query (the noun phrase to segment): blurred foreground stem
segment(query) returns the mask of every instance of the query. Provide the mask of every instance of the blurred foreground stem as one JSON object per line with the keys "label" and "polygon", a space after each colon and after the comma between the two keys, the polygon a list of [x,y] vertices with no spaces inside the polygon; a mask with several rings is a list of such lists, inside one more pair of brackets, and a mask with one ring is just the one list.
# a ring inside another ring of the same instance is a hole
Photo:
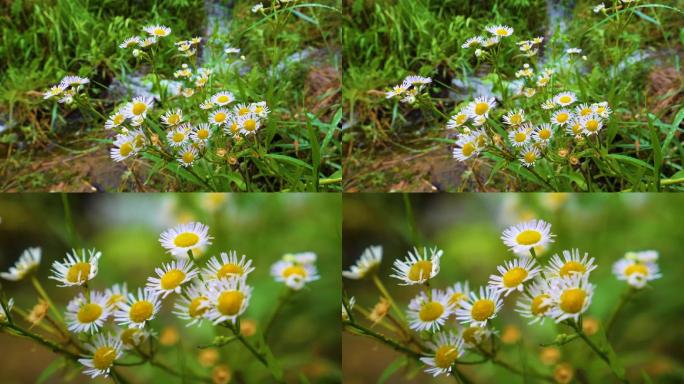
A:
{"label": "blurred foreground stem", "polygon": [[268,334],[275,319],[284,306],[291,298],[294,291],[288,287],[284,286],[285,291],[282,292],[279,296],[278,301],[275,308],[269,317],[264,324],[263,335],[265,341],[269,335]]}
{"label": "blurred foreground stem", "polygon": [[49,297],[46,292],[37,278],[33,275],[31,276],[31,280],[36,290],[39,294],[48,304],[53,314],[58,321],[62,324],[64,324],[63,318],[61,314],[57,309],[52,301]]}
{"label": "blurred foreground stem", "polygon": [[636,291],[633,287],[629,286],[627,291],[623,292],[621,296],[618,304],[605,323],[605,329],[606,337],[608,338],[613,325],[619,313],[623,308],[630,300],[632,296]]}
{"label": "blurred foreground stem", "polygon": [[[275,372],[280,370],[280,368],[271,366],[265,354],[258,351],[256,347],[249,342],[241,333],[240,331],[239,318],[238,323],[234,324],[228,322],[224,323],[226,327],[230,329],[243,346],[249,350],[251,354],[255,357],[268,369],[276,383],[284,383],[283,379],[279,377],[278,378]],[[264,347],[268,348],[264,340]]]}

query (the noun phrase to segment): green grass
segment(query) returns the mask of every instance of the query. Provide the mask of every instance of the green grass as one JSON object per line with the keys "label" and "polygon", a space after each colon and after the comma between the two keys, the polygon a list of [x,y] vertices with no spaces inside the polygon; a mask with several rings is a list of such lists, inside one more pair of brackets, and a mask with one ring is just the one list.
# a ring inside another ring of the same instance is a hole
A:
{"label": "green grass", "polygon": [[[616,113],[607,131],[604,158],[587,161],[586,172],[561,181],[551,167],[538,169],[547,183],[507,162],[477,160],[466,166],[453,161],[453,167],[448,164],[448,138],[444,130],[446,120],[433,111],[409,107],[384,98],[383,91],[398,83],[409,73],[433,77],[433,84],[427,92],[441,113],[451,115],[469,99],[454,99],[449,96],[452,80],[475,74],[499,87],[493,66],[505,82],[515,79],[514,73],[526,62],[513,48],[497,57],[496,66],[478,64],[471,50],[463,50],[460,45],[469,37],[480,34],[484,26],[500,23],[515,28],[514,41],[543,35],[546,21],[546,5],[543,1],[435,2],[424,0],[375,2],[349,1],[343,33],[346,56],[344,85],[345,115],[349,124],[343,135],[346,171],[345,184],[348,190],[422,190],[433,181],[425,173],[426,168],[436,172],[449,167],[459,180],[447,180],[441,189],[491,191],[514,190],[561,190],[565,191],[598,190],[681,190],[683,150],[679,140],[681,129],[683,87],[681,80],[668,89],[652,90],[651,68],[639,60],[628,66],[615,78],[608,76],[608,70],[639,50],[657,52],[658,68],[669,68],[681,74],[680,60],[684,19],[674,0],[651,4],[641,1],[634,13],[623,12],[621,19],[593,14],[593,2],[578,1],[566,34],[556,33],[543,43],[551,48],[549,60],[557,60],[566,46],[582,48],[590,72],[578,76],[572,71],[564,73],[558,81],[588,101],[606,100]],[[500,102],[496,120],[513,104]]]}
{"label": "green grass", "polygon": [[[260,137],[262,146],[255,153],[249,146],[228,151],[226,159],[234,157],[239,165],[206,171],[207,164],[196,165],[199,178],[189,176],[169,159],[133,161],[124,170],[105,161],[111,138],[103,129],[104,119],[42,99],[40,93],[67,74],[77,74],[91,78],[88,93],[97,112],[107,117],[118,104],[128,101],[108,99],[106,87],[116,78],[123,79],[140,67],[129,53],[117,47],[125,38],[140,34],[143,26],[156,23],[170,26],[173,31],[165,49],[159,49],[156,68],[161,78],[170,78],[184,60],[171,48],[174,41],[202,35],[205,24],[204,1],[186,0],[131,2],[116,0],[102,1],[16,1],[0,17],[0,30],[5,37],[0,48],[0,55],[7,58],[0,65],[0,118],[7,117],[11,128],[0,135],[0,155],[7,160],[0,168],[3,179],[0,190],[55,190],[80,191],[85,184],[97,189],[150,191],[157,190],[330,191],[340,190],[341,178],[340,146],[337,125],[339,118],[339,5],[335,1],[303,2],[279,11],[277,17],[251,13],[252,2],[236,1],[233,10],[233,19],[228,35],[213,34],[208,42],[215,54],[208,61],[215,64],[226,59],[219,56],[225,43],[240,48],[248,70],[239,75],[231,70],[215,74],[213,84],[232,90],[241,102],[266,101],[273,113],[267,129]],[[306,60],[298,63],[284,60],[306,48],[318,49],[317,61],[309,68]],[[113,173],[118,180],[99,180],[91,175]],[[158,106],[153,118],[157,119],[171,104]],[[75,161],[88,170],[64,166]],[[29,168],[43,170],[42,174],[24,172]],[[177,106],[196,109],[196,105],[182,104]],[[143,73],[151,72],[149,66],[142,66]],[[149,75],[146,80],[155,83],[155,76]]]}

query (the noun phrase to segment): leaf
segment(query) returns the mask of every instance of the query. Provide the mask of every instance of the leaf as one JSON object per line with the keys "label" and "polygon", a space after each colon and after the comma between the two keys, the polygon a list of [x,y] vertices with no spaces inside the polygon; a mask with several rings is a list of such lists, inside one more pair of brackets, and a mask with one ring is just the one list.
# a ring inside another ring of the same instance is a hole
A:
{"label": "leaf", "polygon": [[405,366],[408,362],[407,356],[401,356],[389,365],[382,373],[377,382],[377,384],[383,384],[395,373],[401,368]]}
{"label": "leaf", "polygon": [[643,19],[652,23],[660,26],[662,24],[655,19],[649,16],[638,10],[636,10],[633,12]]}
{"label": "leaf", "polygon": [[637,166],[641,168],[645,168],[649,170],[653,171],[653,167],[649,164],[641,160],[628,156],[617,154],[609,154],[608,157],[627,163]]}
{"label": "leaf", "polygon": [[645,384],[653,384],[653,382],[649,375],[643,370],[642,369],[641,374]]}
{"label": "leaf", "polygon": [[272,352],[264,340],[263,336],[259,336],[259,344],[264,348],[262,348],[268,365],[266,366],[276,380],[282,382],[284,374],[283,371],[278,362],[274,357]]}
{"label": "leaf", "polygon": [[673,138],[679,126],[684,119],[684,106],[675,116],[672,124],[669,128],[669,130],[665,139],[662,146],[662,152],[666,153],[666,150]]}
{"label": "leaf", "polygon": [[290,164],[295,166],[304,168],[309,170],[313,170],[313,167],[302,160],[283,155],[277,154],[267,154],[263,157],[271,158],[278,161]]}

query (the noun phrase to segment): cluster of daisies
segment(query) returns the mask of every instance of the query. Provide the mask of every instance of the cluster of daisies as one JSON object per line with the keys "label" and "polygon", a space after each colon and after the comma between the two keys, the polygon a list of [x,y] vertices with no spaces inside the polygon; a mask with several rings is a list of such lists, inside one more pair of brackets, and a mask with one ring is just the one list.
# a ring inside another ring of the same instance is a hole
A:
{"label": "cluster of daisies", "polygon": [[[110,153],[112,159],[119,162],[135,155],[149,145],[153,145],[174,158],[184,167],[189,167],[206,154],[213,138],[233,137],[238,142],[245,136],[254,135],[264,125],[270,111],[265,102],[237,103],[235,96],[229,91],[219,91],[211,94],[204,89],[210,82],[212,71],[206,68],[195,68],[183,63],[173,75],[180,83],[178,93],[186,98],[210,94],[208,98],[194,101],[198,107],[189,117],[181,108],[173,107],[162,112],[159,120],[166,131],[157,130],[156,122],[146,121],[154,105],[154,98],[140,96],[118,108],[106,121],[104,129],[116,129],[118,133]],[[192,39],[175,42],[176,47],[187,56],[193,56],[202,39],[198,37]],[[151,26],[144,29],[156,43],[156,37],[168,36],[171,32],[169,28],[164,26]],[[138,45],[142,41],[140,37],[131,37],[121,44],[122,49]],[[161,146],[160,133],[165,137],[165,145]]]}
{"label": "cluster of daisies", "polygon": [[[205,319],[213,324],[234,325],[248,307],[253,289],[247,282],[248,275],[255,270],[251,260],[232,251],[211,257],[202,269],[194,261],[193,252],[200,253],[213,242],[208,227],[202,223],[192,222],[168,229],[160,235],[159,242],[175,259],[155,269],[154,276],[149,277],[145,286],[129,292],[126,283],[114,285],[102,291],[93,289],[92,280],[98,275],[98,267],[102,254],[96,249],[76,251],[67,254],[65,260],[53,262],[50,279],[57,280],[59,287],[83,287],[84,291],[79,293],[67,304],[65,316],[66,325],[69,331],[79,334],[84,333],[96,336],[84,348],[91,353],[78,360],[86,367],[84,373],[94,378],[101,375],[107,377],[114,364],[123,357],[126,350],[134,350],[149,338],[156,337],[149,323],[158,315],[164,299],[175,297],[173,313],[186,322],[187,326],[201,325]],[[315,264],[317,256],[313,253],[288,254],[272,266],[273,278],[296,291],[319,278]],[[41,248],[28,248],[9,271],[0,275],[4,279],[18,281],[35,272],[41,263]],[[0,321],[6,321],[7,315],[3,309],[0,313]],[[8,311],[14,306],[11,299],[8,303]]]}
{"label": "cluster of daisies", "polygon": [[[487,285],[471,290],[468,281],[458,282],[444,289],[434,288],[432,281],[440,272],[440,261],[444,253],[436,248],[410,251],[405,259],[394,260],[392,277],[398,279],[400,285],[422,285],[424,289],[410,301],[406,314],[409,328],[417,332],[428,332],[430,341],[427,346],[432,353],[420,359],[427,365],[426,372],[434,375],[451,374],[455,362],[469,349],[476,351],[481,348],[482,343],[496,333],[491,323],[503,307],[505,298],[516,292],[520,293],[514,308],[521,316],[530,319],[529,323],[543,323],[547,317],[558,323],[572,321],[577,322],[590,306],[595,287],[589,280],[590,273],[597,268],[594,258],[576,249],[564,250],[561,255],[553,255],[546,266],[539,265],[537,251],[545,250],[555,237],[551,232],[551,225],[541,220],[532,220],[511,226],[503,231],[501,240],[517,256],[497,267],[497,273],[490,276]],[[660,277],[656,263],[657,251],[629,253],[614,265],[614,272],[619,279],[626,280],[634,288],[642,288],[647,282]],[[352,279],[360,279],[377,272],[382,260],[382,247],[376,246],[366,249],[360,259],[343,276]],[[353,297],[348,306],[342,308],[342,318],[347,319],[354,302]],[[457,332],[450,330],[454,326],[459,328]]]}
{"label": "cluster of daisies", "polygon": [[[498,44],[504,39],[513,35],[514,29],[511,27],[504,25],[493,25],[485,28],[486,34],[468,38],[461,46],[464,49],[468,49],[476,47],[474,54],[478,57],[484,57],[487,53],[486,49],[492,48]],[[534,56],[538,50],[537,46],[543,41],[543,37],[537,37],[532,40],[521,42],[519,42],[520,50],[527,56]]]}
{"label": "cluster of daisies", "polygon": [[63,77],[59,84],[52,86],[43,93],[43,100],[47,99],[58,98],[58,102],[62,104],[72,104],[75,97],[77,97],[84,88],[84,86],[91,82],[88,78],[77,76],[70,75]]}
{"label": "cluster of daisies", "polygon": [[[158,43],[159,39],[169,36],[172,33],[171,28],[161,25],[151,25],[149,26],[143,27],[143,31],[148,35],[138,36],[133,36],[125,39],[119,46],[120,48],[125,49],[133,48],[132,53],[133,57],[142,57],[146,52],[144,51]],[[193,39],[191,44],[198,44],[200,41],[195,42],[198,38]]]}
{"label": "cluster of daisies", "polygon": [[[532,167],[550,147],[559,130],[580,143],[587,136],[598,135],[612,112],[607,102],[602,102],[590,104],[584,103],[572,107],[577,101],[577,96],[571,92],[562,92],[541,103],[540,108],[544,120],[548,119],[549,122],[533,123],[523,108],[509,110],[502,116],[503,124],[508,127],[507,136],[509,147],[525,167]],[[487,129],[486,124],[491,112],[496,106],[496,100],[492,97],[478,97],[450,118],[446,126],[449,130],[459,130],[452,156],[461,162],[476,156],[494,139],[499,139],[498,133]],[[469,122],[473,127],[468,127]]]}
{"label": "cluster of daisies", "polygon": [[427,84],[432,82],[432,78],[413,75],[409,75],[400,84],[393,87],[390,91],[386,92],[386,99],[395,98],[399,98],[402,103],[413,104],[417,101],[417,97]]}
{"label": "cluster of daisies", "polygon": [[296,2],[298,0],[274,0],[270,7],[265,7],[262,1],[252,6],[251,11],[253,13],[260,13],[265,14],[269,9],[276,10],[283,6]]}
{"label": "cluster of daisies", "polygon": [[603,2],[595,6],[594,5],[593,12],[596,13],[602,13],[606,15],[607,15],[608,11],[617,11],[630,4],[630,3],[634,3],[639,0],[618,0],[620,1],[616,1],[612,7],[606,7],[605,3]]}

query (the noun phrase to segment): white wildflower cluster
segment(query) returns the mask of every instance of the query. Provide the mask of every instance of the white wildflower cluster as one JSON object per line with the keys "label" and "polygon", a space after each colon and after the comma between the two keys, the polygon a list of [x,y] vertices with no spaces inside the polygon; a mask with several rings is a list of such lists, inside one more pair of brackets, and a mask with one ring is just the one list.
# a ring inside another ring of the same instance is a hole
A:
{"label": "white wildflower cluster", "polygon": [[74,102],[74,98],[78,96],[86,84],[90,83],[89,78],[69,75],[64,77],[59,84],[53,86],[44,92],[43,99],[49,99],[59,97],[58,102],[62,104],[71,104]]}
{"label": "white wildflower cluster", "polygon": [[402,103],[412,104],[416,102],[416,97],[422,92],[426,85],[432,83],[432,79],[428,77],[417,76],[415,75],[410,75],[405,78],[402,83],[393,87],[390,91],[386,92],[386,98],[388,99],[398,97]]}

